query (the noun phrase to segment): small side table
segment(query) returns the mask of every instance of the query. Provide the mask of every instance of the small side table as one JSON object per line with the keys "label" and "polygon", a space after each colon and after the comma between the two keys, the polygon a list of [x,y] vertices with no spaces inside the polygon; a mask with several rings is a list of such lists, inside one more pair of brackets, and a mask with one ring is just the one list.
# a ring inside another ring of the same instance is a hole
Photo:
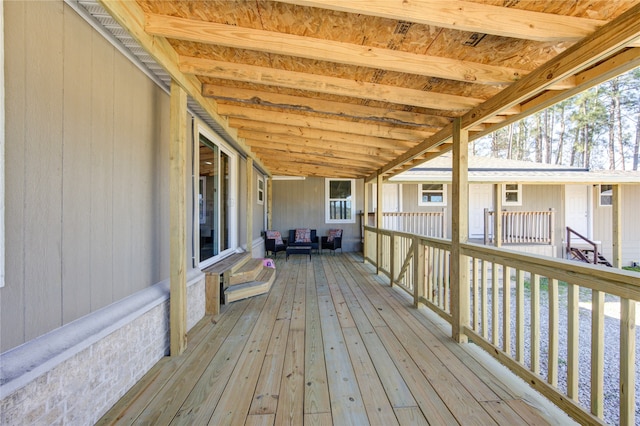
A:
{"label": "small side table", "polygon": [[286,251],[286,259],[288,262],[289,255],[294,254],[307,254],[309,255],[309,259],[311,259],[311,253],[312,247],[310,246],[287,246]]}

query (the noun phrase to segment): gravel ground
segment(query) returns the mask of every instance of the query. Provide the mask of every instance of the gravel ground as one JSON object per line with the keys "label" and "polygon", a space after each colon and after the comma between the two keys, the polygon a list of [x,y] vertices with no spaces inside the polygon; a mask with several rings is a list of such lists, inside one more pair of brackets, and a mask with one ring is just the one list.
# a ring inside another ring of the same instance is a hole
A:
{"label": "gravel ground", "polygon": [[[604,364],[604,420],[609,424],[619,424],[619,407],[620,397],[618,385],[619,381],[619,298],[607,294],[605,301],[604,337],[605,341]],[[588,409],[590,405],[591,309],[591,290],[581,288],[579,298],[580,302],[579,325],[579,363],[579,402]],[[567,322],[566,285],[559,284],[559,335],[558,388],[566,394],[567,372]],[[547,286],[541,283],[540,300],[540,375],[547,379],[548,351],[548,310],[549,304]],[[530,368],[530,292],[528,284],[525,288],[525,365]],[[515,354],[515,289],[511,289],[511,305],[512,353]],[[491,341],[491,289],[488,293],[489,340]],[[636,418],[640,420],[640,389],[636,388]],[[636,384],[640,371],[640,353],[636,345]],[[499,340],[500,348],[502,345],[502,315],[500,315]],[[636,340],[640,345],[640,327],[636,327]],[[499,312],[502,313],[502,296],[500,296]]]}

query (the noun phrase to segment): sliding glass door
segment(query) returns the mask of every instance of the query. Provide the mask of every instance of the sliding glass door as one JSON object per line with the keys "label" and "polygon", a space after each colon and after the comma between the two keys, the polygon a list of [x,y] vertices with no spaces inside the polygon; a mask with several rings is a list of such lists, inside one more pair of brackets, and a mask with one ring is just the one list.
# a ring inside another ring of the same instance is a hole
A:
{"label": "sliding glass door", "polygon": [[233,216],[230,210],[233,206],[233,200],[231,196],[232,168],[231,153],[227,151],[200,133],[199,140],[199,187],[197,205],[198,203],[199,231],[199,261],[202,263],[219,255],[232,248],[231,227],[230,220]]}

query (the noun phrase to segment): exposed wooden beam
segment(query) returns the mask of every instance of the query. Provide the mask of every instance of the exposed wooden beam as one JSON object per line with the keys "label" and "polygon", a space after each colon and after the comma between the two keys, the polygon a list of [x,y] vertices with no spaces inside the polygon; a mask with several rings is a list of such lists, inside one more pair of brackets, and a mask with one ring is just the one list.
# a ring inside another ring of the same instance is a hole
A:
{"label": "exposed wooden beam", "polygon": [[351,134],[341,132],[325,131],[319,129],[305,128],[240,119],[230,118],[229,123],[238,129],[238,134],[242,137],[247,137],[258,140],[273,141],[285,141],[291,138],[295,139],[298,143],[310,143],[314,144],[318,141],[328,147],[333,147],[339,145],[347,146],[351,145],[362,146],[367,146],[376,149],[390,150],[403,152],[416,144],[413,142],[402,140],[398,140]]}
{"label": "exposed wooden beam", "polygon": [[287,108],[293,110],[335,115],[346,118],[351,118],[375,121],[379,121],[383,124],[427,127],[428,128],[440,128],[452,121],[447,117],[423,114],[393,109],[374,107],[364,105],[318,99],[314,97],[293,96],[276,93],[228,87],[209,84],[204,84],[203,89],[203,96],[211,97],[220,103],[231,102],[236,102],[269,107]]}
{"label": "exposed wooden beam", "polygon": [[347,178],[360,178],[366,174],[369,169],[361,169],[338,167],[329,167],[312,163],[293,162],[275,159],[273,160],[268,160],[267,164],[277,170],[279,175],[291,176],[324,177]]}
{"label": "exposed wooden beam", "polygon": [[[482,103],[482,99],[472,98],[447,94],[365,82],[348,79],[297,72],[265,67],[183,56],[180,59],[180,70],[187,74],[260,84],[301,90],[387,102],[403,105],[408,105],[438,110],[457,111],[466,111]],[[205,84],[205,94],[207,89]]]}
{"label": "exposed wooden beam", "polygon": [[607,21],[559,15],[462,1],[422,0],[369,0],[365,2],[360,0],[342,0],[338,2],[334,0],[277,0],[286,3],[386,18],[457,30],[490,34],[508,37],[541,41],[576,41],[595,31],[599,27]]}
{"label": "exposed wooden beam", "polygon": [[311,157],[320,162],[329,164],[335,161],[349,160],[345,164],[359,165],[363,167],[367,167],[382,166],[388,160],[384,157],[376,156],[355,155],[344,151],[334,151],[324,150],[320,147],[310,149],[308,148],[290,144],[279,144],[266,147],[259,142],[254,145],[253,141],[247,140],[248,143],[252,145],[252,149],[259,157],[278,155],[292,154],[291,158],[295,158],[294,155],[303,155],[308,158]]}
{"label": "exposed wooden beam", "polygon": [[[626,46],[640,36],[640,5],[636,5],[603,27],[557,56],[522,79],[506,88],[501,93],[465,114],[462,118],[462,128],[467,129],[520,103],[546,90],[556,82],[607,59]],[[451,140],[452,126],[446,126],[442,130],[391,162],[378,172],[383,174],[435,147]]]}
{"label": "exposed wooden beam", "polygon": [[264,159],[271,158],[276,158],[286,156],[287,160],[296,162],[301,161],[319,165],[323,165],[329,167],[347,167],[354,168],[369,169],[382,166],[384,161],[377,160],[364,157],[359,157],[347,158],[337,155],[330,157],[319,155],[315,155],[292,149],[286,149],[282,147],[269,148],[255,148],[254,151],[259,157]]}
{"label": "exposed wooden beam", "polygon": [[388,157],[392,158],[405,151],[402,149],[387,149],[352,143],[341,143],[317,139],[301,138],[288,135],[276,134],[259,132],[248,130],[239,130],[238,134],[245,139],[248,146],[255,147],[269,148],[275,145],[294,146],[300,149],[306,149],[310,152],[329,152],[353,156],[358,155],[377,157]]}
{"label": "exposed wooden beam", "polygon": [[371,136],[396,139],[415,141],[425,138],[433,134],[433,132],[389,126],[385,126],[378,124],[370,124],[322,117],[308,116],[290,113],[284,114],[279,112],[231,105],[218,105],[218,114],[227,116],[247,119],[307,128],[314,128]]}
{"label": "exposed wooden beam", "polygon": [[240,49],[257,50],[270,53],[379,69],[474,83],[495,85],[514,82],[528,73],[524,70],[490,65],[441,57],[373,47],[270,31],[249,28],[165,15],[146,14],[145,30],[148,34],[188,41],[225,46]]}
{"label": "exposed wooden beam", "polygon": [[[201,82],[194,76],[186,75],[179,70],[179,56],[166,39],[151,36],[144,31],[144,24],[145,20],[144,13],[136,1],[97,0],[103,7],[154,59],[158,63],[166,70],[168,74],[184,88],[189,96],[199,103],[212,119],[217,122],[220,126],[236,143],[239,148],[250,154],[249,150],[237,136],[234,129],[230,128],[224,119],[216,113],[216,101],[201,95]],[[254,158],[256,165],[267,172],[269,171],[258,159]]]}

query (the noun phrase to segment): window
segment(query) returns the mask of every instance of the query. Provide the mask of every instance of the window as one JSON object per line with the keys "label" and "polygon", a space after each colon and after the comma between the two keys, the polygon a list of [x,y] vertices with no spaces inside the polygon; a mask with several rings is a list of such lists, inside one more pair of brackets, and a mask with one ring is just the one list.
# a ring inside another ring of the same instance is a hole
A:
{"label": "window", "polygon": [[263,206],[264,202],[264,181],[263,177],[259,176],[258,175],[257,182],[257,203]]}
{"label": "window", "polygon": [[355,179],[326,179],[325,191],[326,197],[326,223],[355,223],[355,216],[354,212],[355,204]]}
{"label": "window", "polygon": [[522,194],[521,196],[522,189],[521,184],[504,184],[502,192],[502,204],[505,206],[522,206]]}
{"label": "window", "polygon": [[613,186],[611,185],[599,185],[599,206],[612,206],[613,202],[613,189],[612,191]]}
{"label": "window", "polygon": [[232,195],[235,190],[233,186],[235,179],[235,155],[223,145],[213,142],[216,138],[212,135],[206,134],[200,128],[198,143],[198,154],[199,158],[198,167],[199,178],[196,182],[197,188],[196,200],[198,212],[196,224],[199,224],[198,240],[199,244],[199,258],[200,266],[204,267],[214,262],[214,258],[235,248],[236,241],[235,228],[235,201]]}
{"label": "window", "polygon": [[418,203],[419,206],[446,206],[447,201],[446,197],[445,184],[420,184],[419,187],[418,198],[419,196]]}

